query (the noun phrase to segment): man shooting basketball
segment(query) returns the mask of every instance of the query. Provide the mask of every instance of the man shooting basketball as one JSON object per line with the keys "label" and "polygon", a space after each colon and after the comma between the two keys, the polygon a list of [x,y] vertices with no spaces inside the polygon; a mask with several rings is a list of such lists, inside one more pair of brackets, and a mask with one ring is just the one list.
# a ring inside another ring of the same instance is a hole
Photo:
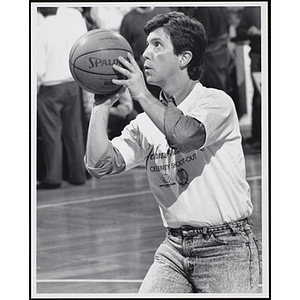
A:
{"label": "man shooting basketball", "polygon": [[[98,178],[105,175],[116,174],[145,163],[150,186],[159,206],[163,223],[167,230],[166,238],[156,252],[154,260],[140,288],[139,293],[254,293],[258,284],[259,270],[258,243],[252,232],[252,222],[248,219],[253,209],[250,197],[250,188],[245,179],[245,166],[238,120],[233,101],[228,95],[221,91],[204,87],[199,83],[206,46],[206,33],[201,23],[178,12],[165,13],[157,16],[145,24],[148,45],[143,55],[146,79],[149,84],[156,85],[162,89],[159,101],[148,91],[141,71],[132,55],[128,54],[128,60],[119,58],[122,67],[115,65],[114,69],[127,77],[123,80],[113,80],[114,83],[123,86],[122,90],[112,95],[96,95],[90,123],[85,161],[88,171]],[[124,129],[121,135],[109,142],[106,131],[109,108],[127,88],[132,97],[139,102],[144,111]]]}

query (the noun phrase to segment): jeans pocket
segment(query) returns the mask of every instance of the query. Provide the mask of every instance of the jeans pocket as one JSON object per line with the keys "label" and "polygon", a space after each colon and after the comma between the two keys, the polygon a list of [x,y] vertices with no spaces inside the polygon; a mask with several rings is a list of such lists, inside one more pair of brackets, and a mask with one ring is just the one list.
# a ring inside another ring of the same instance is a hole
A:
{"label": "jeans pocket", "polygon": [[224,244],[239,245],[245,245],[246,241],[247,243],[249,239],[245,232],[240,230],[236,230],[235,232],[218,232],[212,233],[212,234],[211,238],[215,240],[217,242],[224,245]]}

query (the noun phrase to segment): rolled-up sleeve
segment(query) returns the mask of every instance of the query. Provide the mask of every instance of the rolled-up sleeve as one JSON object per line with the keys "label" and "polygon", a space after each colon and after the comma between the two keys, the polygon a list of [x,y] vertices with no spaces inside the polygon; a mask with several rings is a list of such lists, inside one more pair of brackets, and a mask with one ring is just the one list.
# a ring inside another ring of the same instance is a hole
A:
{"label": "rolled-up sleeve", "polygon": [[109,142],[109,145],[107,150],[105,154],[100,158],[95,166],[89,166],[87,162],[87,158],[85,155],[84,159],[86,170],[87,170],[89,174],[96,178],[100,178],[105,175],[113,174],[117,174],[124,171],[125,169],[125,162],[122,155],[121,154],[117,148],[113,146],[111,142]]}
{"label": "rolled-up sleeve", "polygon": [[168,143],[171,148],[177,149],[181,152],[185,153],[193,150],[197,150],[201,148],[205,143],[206,133],[204,125],[198,120],[188,115],[184,115],[182,111],[173,105],[169,105],[165,111],[164,125],[165,131],[165,135]]}

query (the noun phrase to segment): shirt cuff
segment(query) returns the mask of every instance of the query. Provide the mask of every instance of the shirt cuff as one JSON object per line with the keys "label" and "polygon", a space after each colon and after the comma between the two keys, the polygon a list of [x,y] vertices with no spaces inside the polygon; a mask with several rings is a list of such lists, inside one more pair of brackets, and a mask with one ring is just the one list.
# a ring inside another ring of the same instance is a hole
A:
{"label": "shirt cuff", "polygon": [[112,143],[110,142],[106,153],[102,156],[94,167],[88,165],[86,156],[85,154],[84,160],[85,166],[88,173],[97,178],[100,178],[105,175],[113,174],[117,174],[124,171],[126,166],[125,162],[123,157],[117,148],[113,147]]}

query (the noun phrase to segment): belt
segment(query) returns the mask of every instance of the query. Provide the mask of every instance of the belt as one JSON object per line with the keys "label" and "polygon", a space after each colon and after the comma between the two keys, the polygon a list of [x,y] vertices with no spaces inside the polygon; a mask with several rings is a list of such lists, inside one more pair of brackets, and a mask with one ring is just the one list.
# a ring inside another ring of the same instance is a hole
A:
{"label": "belt", "polygon": [[174,228],[168,227],[167,229],[170,234],[174,236],[194,236],[198,234],[207,234],[215,232],[219,232],[225,230],[231,230],[234,235],[235,230],[237,229],[244,226],[244,225],[249,224],[252,229],[253,224],[252,221],[247,218],[241,220],[228,223],[225,223],[221,225],[210,226],[204,227],[195,227],[187,225],[185,225],[179,228]]}

